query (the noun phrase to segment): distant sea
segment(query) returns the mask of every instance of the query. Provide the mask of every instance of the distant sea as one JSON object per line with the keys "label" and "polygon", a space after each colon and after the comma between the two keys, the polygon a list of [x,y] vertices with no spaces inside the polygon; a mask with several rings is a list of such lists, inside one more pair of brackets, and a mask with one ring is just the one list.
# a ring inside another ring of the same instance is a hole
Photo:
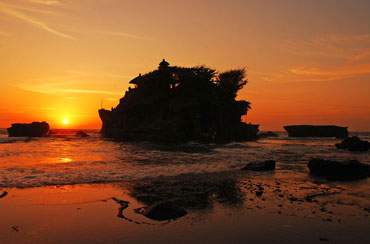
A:
{"label": "distant sea", "polygon": [[[235,142],[224,144],[203,144],[194,142],[178,145],[154,144],[146,142],[118,142],[108,139],[102,138],[98,130],[83,130],[91,136],[84,138],[75,137],[77,130],[53,130],[50,136],[42,138],[8,138],[7,134],[5,129],[0,129],[0,186],[5,188],[14,187],[19,188],[52,185],[64,185],[134,181],[153,178],[161,176],[176,176],[186,174],[220,173],[237,171],[249,162],[272,159],[277,161],[277,169],[282,173],[307,173],[306,163],[312,158],[318,157],[335,160],[356,159],[364,163],[370,164],[369,152],[365,153],[350,152],[335,148],[334,144],[341,140],[336,138],[289,138],[285,132],[277,132],[279,137],[266,138],[253,142]],[[362,132],[360,133],[350,133],[363,139],[370,140],[370,132]]]}

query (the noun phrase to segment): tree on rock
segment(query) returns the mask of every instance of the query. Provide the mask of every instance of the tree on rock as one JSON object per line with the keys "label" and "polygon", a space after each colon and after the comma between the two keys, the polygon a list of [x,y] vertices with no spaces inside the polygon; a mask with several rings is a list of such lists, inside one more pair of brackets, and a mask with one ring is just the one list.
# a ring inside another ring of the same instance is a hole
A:
{"label": "tree on rock", "polygon": [[241,116],[246,114],[251,107],[249,102],[243,100],[239,101],[235,100],[238,92],[248,82],[245,78],[245,69],[232,70],[218,74],[214,69],[203,66],[189,68],[169,65],[167,61],[163,60],[157,69],[133,79],[130,83],[136,85],[127,91],[117,107],[111,110],[99,110],[99,114],[103,122],[102,131],[103,135],[120,139],[157,140],[185,141],[190,140],[244,140],[257,138],[258,126],[241,123]]}

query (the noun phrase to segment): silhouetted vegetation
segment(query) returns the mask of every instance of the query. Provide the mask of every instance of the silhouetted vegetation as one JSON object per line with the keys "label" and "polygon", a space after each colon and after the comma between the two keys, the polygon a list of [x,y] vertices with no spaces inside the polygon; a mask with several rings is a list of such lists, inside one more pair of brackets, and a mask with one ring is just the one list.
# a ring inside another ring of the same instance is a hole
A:
{"label": "silhouetted vegetation", "polygon": [[163,59],[158,69],[143,75],[141,74],[130,82],[136,88],[129,88],[119,105],[111,111],[103,110],[98,111],[103,122],[102,133],[107,136],[121,138],[144,139],[153,139],[188,140],[197,139],[220,140],[236,140],[255,139],[258,131],[258,126],[247,125],[241,122],[241,116],[246,114],[250,107],[250,103],[243,100],[239,101],[235,100],[237,93],[247,82],[245,69],[237,69],[217,74],[216,70],[203,66],[188,68],[175,66],[171,66]]}

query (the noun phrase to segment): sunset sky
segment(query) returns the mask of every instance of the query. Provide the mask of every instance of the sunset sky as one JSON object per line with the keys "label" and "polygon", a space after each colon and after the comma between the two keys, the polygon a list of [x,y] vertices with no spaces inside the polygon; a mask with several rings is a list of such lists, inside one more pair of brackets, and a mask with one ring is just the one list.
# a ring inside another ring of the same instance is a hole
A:
{"label": "sunset sky", "polygon": [[262,130],[282,130],[282,126],[290,124],[332,124],[348,126],[350,131],[370,131],[370,0],[267,0],[263,1],[241,0],[156,0],[0,0],[0,128],[8,127],[15,122],[48,121],[53,128],[100,128],[101,124],[97,111],[102,106],[107,109],[116,106],[128,87],[128,82],[140,73],[145,73],[156,68],[163,57],[172,65],[189,66],[206,65],[221,71],[246,66],[249,82],[237,97],[252,102],[252,109],[248,114],[248,122],[260,124]]}

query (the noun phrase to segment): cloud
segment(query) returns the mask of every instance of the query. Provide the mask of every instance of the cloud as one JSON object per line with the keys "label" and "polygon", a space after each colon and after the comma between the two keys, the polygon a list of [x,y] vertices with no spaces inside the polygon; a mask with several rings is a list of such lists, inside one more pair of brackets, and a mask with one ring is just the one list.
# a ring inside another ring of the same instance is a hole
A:
{"label": "cloud", "polygon": [[128,75],[115,74],[113,73],[99,72],[95,71],[94,73],[84,72],[86,71],[72,70],[67,70],[64,72],[71,74],[82,77],[83,76],[96,76],[107,77],[117,79],[132,79],[132,76]]}
{"label": "cloud", "polygon": [[93,94],[116,95],[122,95],[122,92],[116,92],[107,90],[93,89],[76,88],[76,84],[82,84],[82,81],[80,80],[81,74],[75,74],[67,76],[56,76],[41,78],[30,79],[22,82],[16,85],[15,86],[21,89],[29,91],[47,94],[69,94],[71,95],[66,97],[75,97],[70,94]]}
{"label": "cloud", "polygon": [[97,90],[79,89],[55,89],[48,92],[51,93],[77,93],[94,94],[98,94],[115,95],[122,95],[122,92],[117,92],[102,90]]}
{"label": "cloud", "polygon": [[69,35],[58,31],[50,27],[46,24],[40,20],[29,16],[9,6],[0,3],[0,12],[7,15],[20,19],[38,28],[46,31],[62,38],[75,40],[77,39]]}
{"label": "cloud", "polygon": [[324,36],[323,36],[314,40],[314,42],[323,44],[335,42],[342,43],[346,42],[361,41],[370,42],[370,34],[347,35],[329,34]]}
{"label": "cloud", "polygon": [[307,40],[285,40],[285,46],[288,51],[294,54],[320,58],[324,57],[339,60],[343,60],[349,62],[355,62],[364,59],[368,58],[370,39],[370,34],[364,33],[366,34],[350,35],[328,34],[318,37]]}
{"label": "cloud", "polygon": [[59,12],[48,9],[40,8],[38,8],[20,5],[12,5],[7,7],[10,8],[14,10],[21,10],[21,11],[37,13],[53,15],[53,16],[60,15],[64,15]]}
{"label": "cloud", "polygon": [[60,1],[54,0],[28,0],[29,2],[41,4],[45,5],[54,6],[62,6],[62,3],[58,2]]}
{"label": "cloud", "polygon": [[343,67],[341,67],[334,69],[325,70],[317,68],[294,68],[290,69],[291,73],[295,74],[296,75],[302,75],[323,76],[345,77],[347,77],[356,76],[364,74],[369,74],[370,72],[370,64],[366,64],[362,65],[358,65]]}
{"label": "cloud", "polygon": [[83,94],[94,94],[115,95],[122,95],[122,92],[116,92],[104,90],[81,89],[71,88],[63,88],[53,87],[55,86],[50,84],[36,85],[31,86],[29,85],[21,84],[17,86],[19,87],[18,88],[29,91],[47,94],[78,94],[76,93]]}
{"label": "cloud", "polygon": [[343,48],[347,48],[348,46],[352,47],[353,44],[370,43],[370,34],[347,35],[332,34],[328,34],[318,37],[314,38],[310,40],[303,41],[302,44],[315,48],[326,48],[332,46],[339,46]]}
{"label": "cloud", "polygon": [[119,31],[94,30],[78,30],[79,32],[83,32],[89,34],[98,35],[109,36],[113,36],[129,38],[134,39],[141,39],[143,38],[139,36],[131,33]]}
{"label": "cloud", "polygon": [[370,48],[366,49],[365,49],[360,52],[359,52],[348,57],[348,61],[353,63],[356,62],[357,62],[369,59],[370,57]]}
{"label": "cloud", "polygon": [[285,45],[288,52],[297,56],[299,64],[288,64],[279,71],[280,72],[259,74],[260,79],[270,82],[323,82],[339,80],[366,75],[370,75],[370,34],[364,33],[363,34],[351,35],[328,34],[313,38],[304,40],[286,40]]}
{"label": "cloud", "polygon": [[102,32],[108,35],[117,36],[123,37],[127,37],[135,39],[142,39],[142,38],[136,35],[130,33],[124,32],[123,32],[108,31],[104,32]]}
{"label": "cloud", "polygon": [[288,83],[311,82],[325,82],[346,79],[370,74],[370,63],[366,63],[364,64],[347,64],[335,67],[303,67],[293,67],[283,71],[274,73],[268,72],[264,73],[260,71],[257,76],[261,79],[268,82],[279,83]]}

